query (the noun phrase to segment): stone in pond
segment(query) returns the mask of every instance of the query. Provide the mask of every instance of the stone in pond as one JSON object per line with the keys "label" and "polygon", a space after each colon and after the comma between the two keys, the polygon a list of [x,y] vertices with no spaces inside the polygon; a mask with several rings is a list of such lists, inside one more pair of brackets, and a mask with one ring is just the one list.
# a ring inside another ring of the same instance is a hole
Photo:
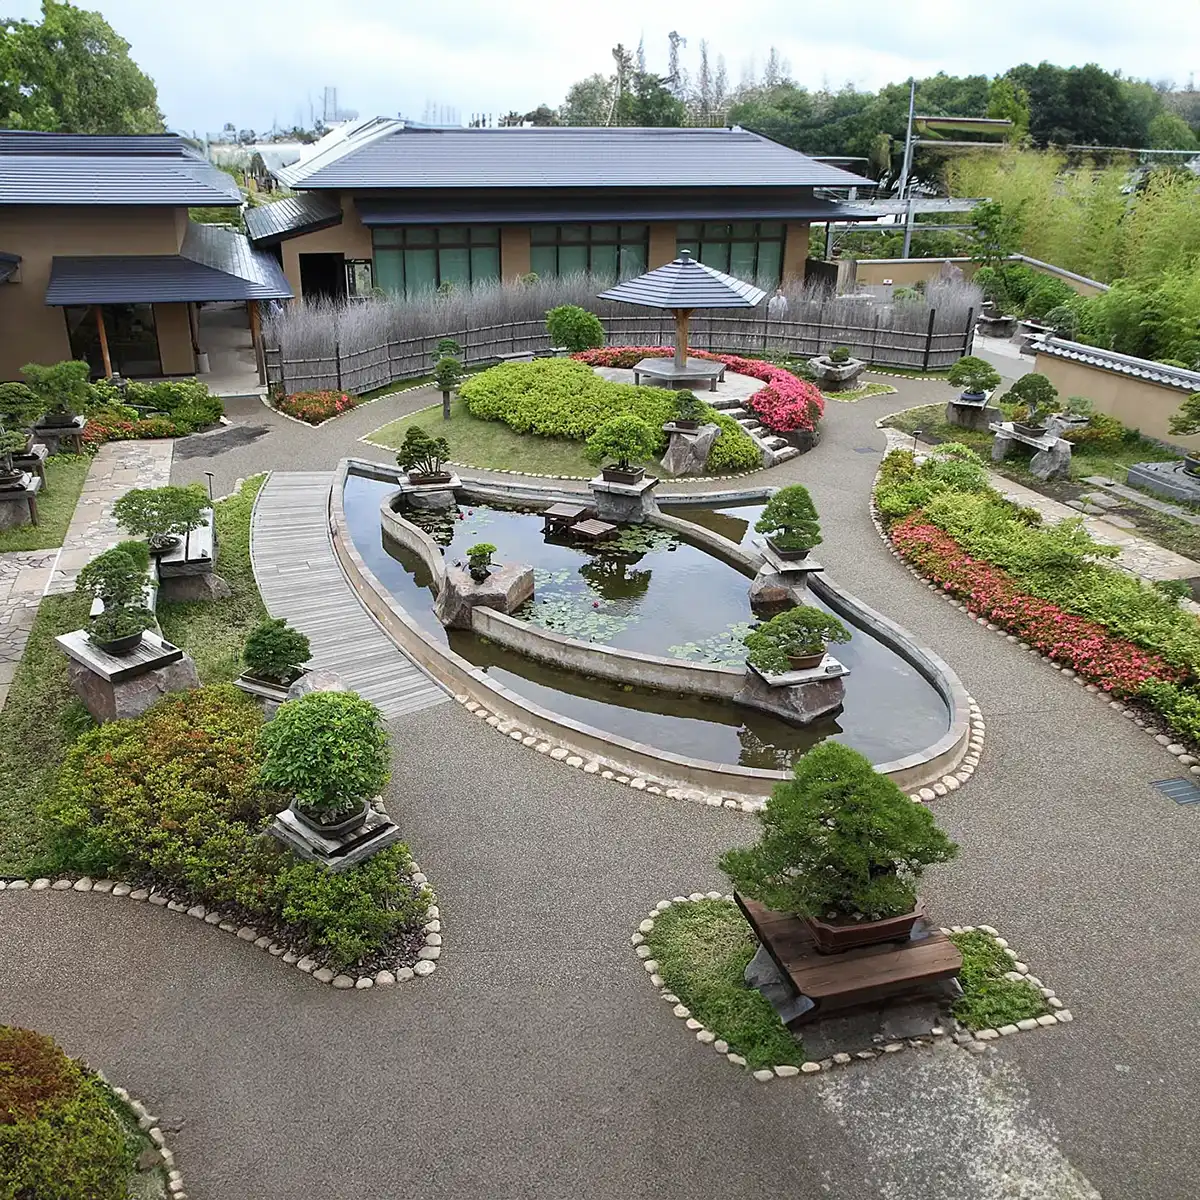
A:
{"label": "stone in pond", "polygon": [[444,584],[436,602],[435,611],[442,624],[449,628],[472,629],[472,613],[475,608],[488,608],[508,615],[534,596],[534,576],[532,567],[515,564],[503,564],[492,568],[487,578],[477,583],[466,569],[452,565],[447,567]]}

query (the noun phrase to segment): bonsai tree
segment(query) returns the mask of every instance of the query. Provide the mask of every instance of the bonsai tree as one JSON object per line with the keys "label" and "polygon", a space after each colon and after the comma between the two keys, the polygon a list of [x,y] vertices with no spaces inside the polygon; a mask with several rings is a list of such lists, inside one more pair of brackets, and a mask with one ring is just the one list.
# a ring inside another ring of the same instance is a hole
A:
{"label": "bonsai tree", "polygon": [[866,917],[874,920],[910,913],[916,905],[916,886],[925,867],[953,859],[958,848],[936,825],[929,810],[913,801],[889,778],[876,772],[867,758],[846,746],[825,741],[795,762],[792,779],[778,784],[759,815],[763,833],[757,845],[728,852],[719,864],[738,891],[776,910],[804,917]]}
{"label": "bonsai tree", "polygon": [[835,364],[843,364],[849,361],[851,357],[851,353],[848,347],[840,346],[830,350],[828,356],[831,362]]}
{"label": "bonsai tree", "polygon": [[1067,399],[1062,410],[1065,415],[1076,417],[1090,417],[1094,409],[1093,403],[1089,398],[1081,396],[1072,396]]}
{"label": "bonsai tree", "polygon": [[1027,411],[1026,422],[1031,425],[1038,425],[1055,409],[1058,392],[1046,376],[1035,373],[1029,373],[1017,380],[1005,395],[1005,402],[1023,407]]}
{"label": "bonsai tree", "polygon": [[433,378],[434,385],[441,391],[443,404],[443,420],[449,420],[451,415],[451,393],[461,382],[464,376],[463,366],[457,357],[447,354],[439,358],[435,364]]}
{"label": "bonsai tree", "polygon": [[144,542],[123,542],[99,555],[80,570],[76,580],[75,591],[103,602],[103,612],[89,619],[88,630],[90,638],[98,644],[107,644],[143,631],[155,623],[153,615],[145,605],[149,552]]}
{"label": "bonsai tree", "polygon": [[437,342],[434,352],[435,362],[445,357],[461,358],[462,348],[455,338],[449,337],[443,337]]}
{"label": "bonsai tree", "polygon": [[676,393],[676,410],[675,417],[677,421],[698,423],[703,421],[707,413],[707,406],[690,390],[684,390]]}
{"label": "bonsai tree", "polygon": [[1069,340],[1076,340],[1080,330],[1080,320],[1078,311],[1069,302],[1056,305],[1048,310],[1043,319],[1045,323],[1053,328],[1056,336]]}
{"label": "bonsai tree", "polygon": [[259,624],[248,636],[243,651],[243,658],[249,671],[253,676],[283,685],[289,684],[301,674],[301,666],[311,658],[310,640],[302,633],[290,627],[284,618],[268,618]]}
{"label": "bonsai tree", "polygon": [[782,488],[769,499],[755,526],[756,531],[767,535],[773,548],[784,552],[805,553],[822,542],[815,506],[806,487],[797,484]]}
{"label": "bonsai tree", "polygon": [[21,368],[21,372],[45,414],[43,420],[48,424],[70,424],[78,413],[84,410],[90,396],[90,365],[84,360],[67,360],[48,366],[32,363]]}
{"label": "bonsai tree", "polygon": [[633,414],[623,413],[609,419],[597,427],[586,443],[586,454],[590,461],[599,463],[606,459],[614,459],[619,470],[629,471],[631,461],[636,462],[651,459],[658,448],[655,432],[647,422]]}
{"label": "bonsai tree", "polygon": [[574,305],[561,305],[548,311],[546,324],[552,346],[562,346],[572,353],[603,347],[605,340],[604,329],[598,317],[584,308]]}
{"label": "bonsai tree", "polygon": [[968,355],[958,360],[948,371],[948,380],[951,385],[962,388],[964,394],[981,395],[998,387],[1001,382],[1001,376],[991,364],[980,358]]}
{"label": "bonsai tree", "polygon": [[765,674],[782,674],[791,669],[790,659],[817,655],[823,652],[827,642],[846,643],[852,636],[842,621],[819,609],[803,605],[784,611],[744,636],[743,641],[749,651],[746,661]]}
{"label": "bonsai tree", "polygon": [[1192,394],[1182,402],[1176,414],[1169,419],[1168,429],[1171,434],[1177,436],[1189,436],[1200,433],[1200,392]]}
{"label": "bonsai tree", "polygon": [[28,436],[23,433],[0,431],[0,480],[9,483],[19,478],[23,473],[13,465],[13,455],[23,453],[28,445]]}
{"label": "bonsai tree", "polygon": [[482,582],[489,574],[489,568],[492,564],[492,555],[496,553],[497,547],[490,543],[482,542],[471,545],[466,551],[470,573],[476,582]]}
{"label": "bonsai tree", "polygon": [[35,423],[45,410],[41,400],[27,385],[17,382],[0,383],[0,427],[12,432],[28,429]]}
{"label": "bonsai tree", "polygon": [[292,795],[295,808],[321,825],[337,823],[381,791],[388,781],[388,736],[376,707],[354,692],[314,692],[282,704],[273,720],[262,728],[258,742],[264,758],[257,777],[264,786]]}
{"label": "bonsai tree", "polygon": [[121,496],[113,505],[113,516],[120,526],[133,536],[145,536],[152,550],[165,550],[178,543],[181,537],[202,525],[209,502],[201,485],[171,486],[149,489],[134,489]]}
{"label": "bonsai tree", "polygon": [[401,447],[396,454],[396,462],[411,476],[436,476],[443,473],[443,463],[449,457],[450,449],[446,440],[440,437],[434,438],[429,435],[419,426],[414,425],[407,430]]}

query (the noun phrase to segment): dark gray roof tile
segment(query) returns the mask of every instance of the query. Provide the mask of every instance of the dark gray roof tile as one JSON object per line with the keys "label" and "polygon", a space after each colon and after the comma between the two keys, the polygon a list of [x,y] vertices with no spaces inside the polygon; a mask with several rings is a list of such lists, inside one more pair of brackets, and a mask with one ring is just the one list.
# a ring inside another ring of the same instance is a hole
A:
{"label": "dark gray roof tile", "polygon": [[266,245],[294,236],[338,224],[342,221],[342,211],[337,197],[315,193],[286,198],[266,205],[246,208],[245,217],[246,229],[254,245]]}

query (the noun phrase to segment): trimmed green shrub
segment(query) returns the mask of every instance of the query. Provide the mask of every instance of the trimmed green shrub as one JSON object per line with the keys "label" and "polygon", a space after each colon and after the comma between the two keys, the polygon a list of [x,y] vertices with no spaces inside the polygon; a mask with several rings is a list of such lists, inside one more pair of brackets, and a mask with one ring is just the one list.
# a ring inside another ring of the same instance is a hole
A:
{"label": "trimmed green shrub", "polygon": [[590,461],[598,463],[612,458],[620,469],[627,470],[631,461],[635,463],[651,459],[657,450],[658,440],[654,430],[636,415],[627,413],[615,416],[600,425],[587,441],[586,455]]}
{"label": "trimmed green shrub", "polygon": [[255,677],[287,685],[300,675],[302,665],[311,658],[310,640],[301,632],[290,627],[285,618],[266,618],[248,635],[243,651],[243,658],[250,673]]}
{"label": "trimmed green shrub", "polygon": [[0,1197],[15,1200],[125,1200],[135,1163],[135,1143],[128,1137],[114,1106],[116,1101],[96,1075],[64,1053],[50,1037],[28,1029],[0,1025]]}
{"label": "trimmed green shrub", "polygon": [[992,365],[979,357],[967,355],[961,358],[951,366],[947,376],[949,383],[968,392],[986,392],[997,388],[1001,382],[1001,377]]}
{"label": "trimmed green shrub", "polygon": [[261,730],[260,743],[264,758],[259,773],[260,782],[293,798],[299,808],[323,823],[335,821],[384,789],[388,781],[388,735],[375,706],[353,692],[315,692],[282,704],[273,720]]}
{"label": "trimmed green shrub", "polygon": [[90,397],[90,366],[85,360],[65,360],[49,366],[33,363],[26,364],[20,370],[45,414],[78,414],[84,411]]}
{"label": "trimmed green shrub", "polygon": [[[181,433],[192,432],[215,424],[224,412],[222,400],[211,394],[207,386],[198,379],[160,381],[153,383],[131,381],[126,384],[123,401],[127,405],[135,405],[139,408],[167,414]],[[93,394],[99,385],[92,384]],[[122,399],[118,392],[117,401]]]}
{"label": "trimmed green shrub", "polygon": [[1200,693],[1195,688],[1161,681],[1152,680],[1143,683],[1138,693],[1140,697],[1148,701],[1164,718],[1175,733],[1195,745],[1200,745]]}
{"label": "trimmed green shrub", "polygon": [[845,643],[850,641],[851,634],[844,624],[830,614],[811,606],[800,605],[779,614],[744,636],[743,641],[749,652],[745,658],[748,663],[766,674],[784,674],[792,668],[788,658],[814,655],[822,651],[827,643]]}
{"label": "trimmed green shrub", "polygon": [[141,604],[148,580],[145,565],[127,549],[127,543],[122,543],[102,553],[85,565],[76,576],[75,590],[102,601],[107,609]]}
{"label": "trimmed green shrub", "polygon": [[1092,449],[1101,452],[1118,450],[1133,432],[1129,430],[1115,418],[1103,413],[1096,412],[1089,415],[1087,426],[1069,429],[1062,436],[1077,447]]}
{"label": "trimmed green shrub", "polygon": [[1068,340],[1076,340],[1078,336],[1080,327],[1080,319],[1077,307],[1069,303],[1059,303],[1044,313],[1043,321],[1054,328],[1056,336]]}
{"label": "trimmed green shrub", "polygon": [[117,499],[113,507],[113,518],[125,531],[135,536],[145,537],[153,548],[159,548],[172,545],[176,539],[200,527],[210,503],[202,486],[194,484],[185,486],[170,485],[157,488],[130,490]]}
{"label": "trimmed green shrub", "polygon": [[[589,365],[574,359],[542,359],[529,363],[507,363],[472,376],[461,385],[459,393],[471,415],[479,419],[502,421],[518,432],[585,442],[601,424],[619,413],[630,413],[640,418],[654,431],[656,455],[666,448],[666,437],[661,427],[676,416],[676,397],[669,389],[637,386],[607,381],[596,374]],[[721,431],[710,452],[707,465],[710,470],[747,470],[761,465],[761,456],[749,436],[731,417],[705,406],[704,419],[718,424]]]}
{"label": "trimmed green shrub", "polygon": [[1023,304],[1022,315],[1036,319],[1045,318],[1050,311],[1068,304],[1078,294],[1061,279],[1048,275],[1039,275],[1030,287]]}
{"label": "trimmed green shrub", "polygon": [[1055,410],[1058,391],[1046,376],[1031,372],[1016,380],[1005,395],[1004,401],[1009,404],[1016,404],[1025,407],[1028,413],[1026,420],[1032,423],[1036,423]]}
{"label": "trimmed green shrub", "polygon": [[546,324],[552,346],[565,347],[572,353],[603,347],[605,340],[603,325],[596,315],[577,305],[561,305],[548,311]]}
{"label": "trimmed green shrub", "polygon": [[851,354],[850,349],[844,346],[840,346],[830,350],[828,357],[831,362],[835,364],[844,364],[850,360]]}
{"label": "trimmed green shrub", "polygon": [[676,393],[676,401],[675,420],[704,421],[708,408],[691,390],[681,390]]}
{"label": "trimmed green shrub", "polygon": [[0,424],[10,432],[29,428],[37,421],[44,411],[42,400],[27,385],[17,382],[0,383]]}
{"label": "trimmed green shrub", "polygon": [[793,766],[793,779],[777,784],[759,816],[763,834],[757,846],[729,851],[719,864],[738,891],[778,911],[812,917],[840,916],[879,919],[910,912],[916,903],[916,886],[925,867],[953,859],[958,847],[938,828],[928,808],[912,802],[891,779],[877,773],[866,757],[838,743],[824,742],[801,757]]}
{"label": "trimmed green shrub", "polygon": [[787,551],[809,550],[822,542],[816,509],[807,488],[799,484],[783,487],[769,499],[755,525],[756,532],[765,534],[781,549]]}

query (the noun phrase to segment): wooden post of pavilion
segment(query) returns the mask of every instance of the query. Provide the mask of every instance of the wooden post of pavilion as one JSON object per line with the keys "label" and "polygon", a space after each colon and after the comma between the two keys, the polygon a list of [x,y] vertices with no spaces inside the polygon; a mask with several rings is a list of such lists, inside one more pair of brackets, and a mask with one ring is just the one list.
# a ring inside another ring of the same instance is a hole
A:
{"label": "wooden post of pavilion", "polygon": [[267,381],[265,363],[261,333],[261,323],[259,305],[259,301],[251,299],[247,301],[247,307],[253,348],[255,353],[256,364],[260,386],[265,385]]}
{"label": "wooden post of pavilion", "polygon": [[94,307],[104,372],[106,378],[111,378],[113,373],[105,325],[103,317],[102,306],[97,304]]}
{"label": "wooden post of pavilion", "polygon": [[692,309],[674,309],[674,313],[676,329],[675,351],[674,360],[680,370],[687,366],[687,346],[688,326]]}

